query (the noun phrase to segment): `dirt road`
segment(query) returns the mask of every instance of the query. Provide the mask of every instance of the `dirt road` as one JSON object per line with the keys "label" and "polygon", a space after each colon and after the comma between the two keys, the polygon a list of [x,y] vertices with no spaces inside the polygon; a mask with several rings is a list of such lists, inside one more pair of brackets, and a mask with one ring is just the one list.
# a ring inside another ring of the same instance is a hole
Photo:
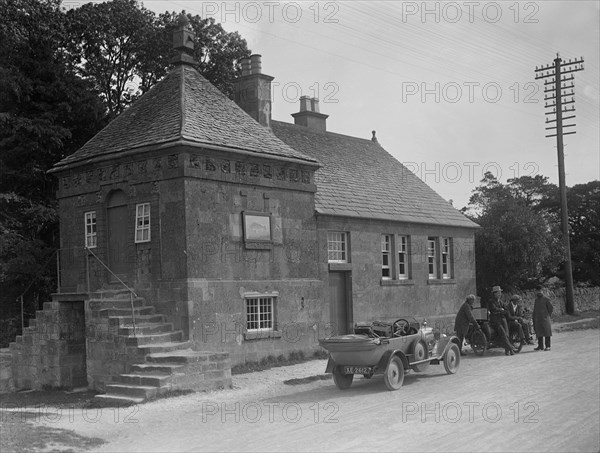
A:
{"label": "dirt road", "polygon": [[131,408],[78,409],[53,415],[51,410],[37,422],[51,429],[71,430],[79,438],[102,438],[106,443],[92,449],[103,452],[196,451],[500,451],[555,452],[600,451],[600,331],[596,329],[560,333],[554,335],[552,352],[534,352],[530,345],[515,357],[505,357],[501,349],[489,351],[483,358],[470,354],[464,357],[457,375],[446,375],[442,365],[432,365],[425,374],[408,373],[401,390],[388,392],[380,375],[370,379],[356,378],[350,390],[338,391],[331,379],[290,386],[283,383],[287,379],[323,374],[325,360],[233,377],[235,389],[161,400]]}

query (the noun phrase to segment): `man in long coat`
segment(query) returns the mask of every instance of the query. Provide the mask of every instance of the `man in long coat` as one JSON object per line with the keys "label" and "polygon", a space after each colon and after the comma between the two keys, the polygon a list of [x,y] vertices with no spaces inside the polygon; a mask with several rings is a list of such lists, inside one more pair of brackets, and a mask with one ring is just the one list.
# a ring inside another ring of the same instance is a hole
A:
{"label": "man in long coat", "polygon": [[[538,341],[538,347],[533,350],[539,351],[543,350],[550,351],[551,347],[551,338],[552,334],[551,323],[551,316],[553,311],[553,307],[549,299],[545,297],[541,286],[536,287],[536,297],[533,312],[533,320],[534,328]],[[545,350],[544,347],[544,338],[545,340]]]}
{"label": "man in long coat", "polygon": [[472,313],[473,305],[475,301],[475,296],[471,294],[466,297],[465,303],[463,303],[456,316],[455,321],[455,330],[460,343],[461,351],[461,355],[467,354],[462,349],[463,342],[469,330],[469,326],[473,325],[474,329],[481,330]]}

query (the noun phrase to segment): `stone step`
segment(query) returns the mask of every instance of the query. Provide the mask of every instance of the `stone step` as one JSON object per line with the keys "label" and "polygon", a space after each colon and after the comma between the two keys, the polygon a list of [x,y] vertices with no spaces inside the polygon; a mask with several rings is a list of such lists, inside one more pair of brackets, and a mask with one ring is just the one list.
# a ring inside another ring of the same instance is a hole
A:
{"label": "stone step", "polygon": [[175,374],[184,370],[184,364],[162,363],[144,363],[142,364],[136,364],[131,366],[131,372],[137,374],[163,375],[171,375]]}
{"label": "stone step", "polygon": [[[133,326],[131,314],[127,315],[109,316],[108,321],[109,325],[114,326],[114,325],[118,326],[123,327]],[[143,315],[135,316],[136,328],[139,323],[165,323],[165,316],[161,314],[151,314],[149,315]]]}
{"label": "stone step", "polygon": [[159,393],[159,388],[155,386],[142,385],[126,384],[107,384],[106,387],[106,395],[122,395],[139,398],[147,399],[156,397]]}
{"label": "stone step", "polygon": [[124,395],[108,394],[102,394],[94,396],[93,404],[100,407],[107,406],[129,406],[142,403],[146,399],[139,397],[133,397]]}
{"label": "stone step", "polygon": [[[132,312],[131,308],[104,308],[98,310],[100,316],[103,317],[127,316],[131,317]],[[134,315],[137,319],[138,316],[155,314],[155,308],[152,306],[146,306],[144,307],[135,307],[133,310]]]}
{"label": "stone step", "polygon": [[204,362],[209,360],[214,362],[219,361],[225,361],[229,357],[227,353],[218,353],[199,351],[194,351],[190,349],[183,349],[171,352],[160,352],[148,354],[146,357],[146,361],[150,363],[180,363],[182,364]]}
{"label": "stone step", "polygon": [[191,342],[187,341],[182,341],[180,342],[170,342],[155,344],[140,345],[137,347],[139,352],[146,355],[151,354],[165,352],[178,351],[176,350],[186,349],[191,347]]}
{"label": "stone step", "polygon": [[112,308],[127,309],[131,310],[132,301],[135,308],[144,307],[145,303],[145,299],[137,297],[133,299],[133,301],[128,298],[124,299],[90,299],[88,302],[89,308],[92,310],[98,310]]}
{"label": "stone step", "polygon": [[128,374],[122,374],[114,378],[114,383],[117,384],[134,385],[143,386],[166,387],[170,385],[171,375],[162,373],[158,374],[154,373],[130,373]]}
{"label": "stone step", "polygon": [[125,343],[129,346],[142,346],[158,344],[181,342],[183,338],[183,332],[181,331],[164,332],[142,335],[138,334],[136,328],[136,336],[130,336],[126,337]]}
{"label": "stone step", "polygon": [[119,285],[112,288],[101,289],[90,293],[90,298],[97,299],[130,299],[131,292],[123,287],[120,283]]}
{"label": "stone step", "polygon": [[[136,323],[136,335],[144,335],[148,334],[168,332],[173,331],[173,323]],[[129,325],[127,326],[119,327],[118,331],[119,335],[132,336],[133,334],[133,325]]]}

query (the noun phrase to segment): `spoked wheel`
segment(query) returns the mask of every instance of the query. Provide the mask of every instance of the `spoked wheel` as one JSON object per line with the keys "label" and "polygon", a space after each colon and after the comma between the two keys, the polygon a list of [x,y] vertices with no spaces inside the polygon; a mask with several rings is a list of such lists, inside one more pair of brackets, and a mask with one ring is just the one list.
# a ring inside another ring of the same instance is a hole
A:
{"label": "spoked wheel", "polygon": [[343,374],[340,367],[336,366],[333,370],[333,380],[337,387],[341,390],[348,389],[351,385],[353,380],[354,374]]}
{"label": "spoked wheel", "polygon": [[[423,341],[418,341],[414,343],[413,349],[413,353],[414,361],[419,361],[426,360],[429,356],[427,348]],[[429,368],[430,362],[425,362],[423,363],[410,366],[414,371],[419,372],[425,372]]]}
{"label": "spoked wheel", "polygon": [[477,355],[483,355],[487,348],[487,340],[485,334],[480,330],[474,332],[471,337],[471,347]]}
{"label": "spoked wheel", "polygon": [[402,386],[404,378],[404,367],[402,361],[398,356],[393,356],[388,365],[384,374],[384,380],[386,387],[390,390],[397,390]]}
{"label": "spoked wheel", "polygon": [[460,351],[458,346],[453,343],[448,350],[444,358],[444,365],[445,369],[448,374],[455,374],[457,371],[460,364]]}
{"label": "spoked wheel", "polygon": [[518,353],[522,350],[523,346],[523,342],[522,342],[518,331],[514,330],[513,329],[510,333],[510,342],[512,346],[513,352]]}

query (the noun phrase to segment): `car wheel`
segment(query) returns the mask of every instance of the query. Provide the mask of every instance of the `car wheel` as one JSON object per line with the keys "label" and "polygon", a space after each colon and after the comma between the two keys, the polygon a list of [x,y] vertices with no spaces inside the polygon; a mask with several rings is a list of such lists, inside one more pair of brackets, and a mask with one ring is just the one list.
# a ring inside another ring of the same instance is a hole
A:
{"label": "car wheel", "polygon": [[460,351],[458,346],[454,342],[450,347],[446,353],[444,357],[444,365],[445,369],[448,374],[455,374],[457,371],[460,364]]}
{"label": "car wheel", "polygon": [[348,389],[351,385],[353,380],[354,374],[342,374],[340,367],[336,366],[333,370],[333,380],[337,387],[341,390]]}
{"label": "car wheel", "polygon": [[487,348],[487,340],[485,334],[481,330],[473,332],[470,342],[472,350],[478,355],[483,355]]}
{"label": "car wheel", "polygon": [[[423,341],[416,341],[413,346],[412,354],[413,354],[414,361],[419,361],[423,360],[428,359],[429,354],[426,346]],[[430,362],[425,362],[423,363],[410,366],[414,371],[419,372],[425,372],[429,368]]]}
{"label": "car wheel", "polygon": [[404,378],[404,367],[401,359],[397,356],[393,356],[390,361],[388,365],[384,374],[384,380],[386,387],[390,390],[397,390],[402,386]]}

